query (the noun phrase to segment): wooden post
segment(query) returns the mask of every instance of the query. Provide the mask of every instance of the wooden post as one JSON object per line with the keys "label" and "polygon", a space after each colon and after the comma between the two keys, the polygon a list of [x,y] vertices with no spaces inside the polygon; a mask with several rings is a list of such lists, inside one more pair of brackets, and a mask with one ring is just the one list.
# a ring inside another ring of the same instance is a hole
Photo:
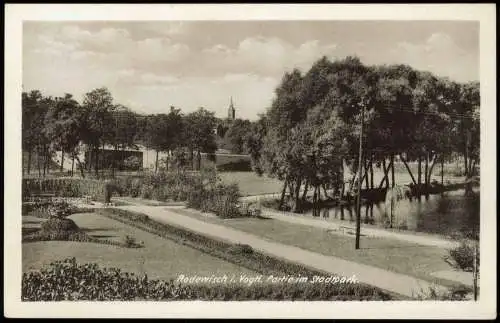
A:
{"label": "wooden post", "polygon": [[365,110],[363,102],[361,105],[362,110],[361,117],[361,123],[359,143],[359,154],[358,167],[360,174],[358,183],[357,194],[357,209],[356,228],[356,232],[355,249],[360,249],[360,237],[361,215],[361,200],[362,170],[362,146],[363,132],[364,114]]}

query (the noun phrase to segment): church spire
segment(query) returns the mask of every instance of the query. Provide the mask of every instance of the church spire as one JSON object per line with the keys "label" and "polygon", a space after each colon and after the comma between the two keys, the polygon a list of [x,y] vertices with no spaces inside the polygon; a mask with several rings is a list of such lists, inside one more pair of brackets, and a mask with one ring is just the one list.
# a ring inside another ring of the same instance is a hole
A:
{"label": "church spire", "polygon": [[235,118],[235,110],[232,97],[231,95],[230,100],[230,105],[228,109],[228,119],[230,120],[234,120]]}

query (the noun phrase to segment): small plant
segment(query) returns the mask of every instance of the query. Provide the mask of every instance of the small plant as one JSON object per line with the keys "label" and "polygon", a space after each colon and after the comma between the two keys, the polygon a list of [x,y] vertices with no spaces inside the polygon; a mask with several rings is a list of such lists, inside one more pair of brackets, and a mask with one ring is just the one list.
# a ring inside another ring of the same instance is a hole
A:
{"label": "small plant", "polygon": [[[463,271],[472,272],[474,268],[475,248],[474,243],[466,240],[462,240],[459,246],[450,250],[449,251],[449,255],[445,257],[445,261],[455,268]],[[478,250],[477,254],[476,261],[477,268],[479,268],[479,261],[480,259]]]}
{"label": "small plant", "polygon": [[228,249],[228,252],[232,254],[252,254],[254,251],[252,247],[250,245],[246,244],[236,244],[232,246],[231,245]]}
{"label": "small plant", "polygon": [[124,246],[128,248],[136,247],[138,245],[135,238],[129,235],[126,235],[124,238]]}
{"label": "small plant", "polygon": [[419,300],[426,300],[449,301],[464,301],[468,299],[468,295],[470,295],[471,289],[465,286],[461,285],[459,286],[455,286],[448,290],[441,290],[433,286],[430,287],[426,290],[422,289],[413,296],[414,299]]}

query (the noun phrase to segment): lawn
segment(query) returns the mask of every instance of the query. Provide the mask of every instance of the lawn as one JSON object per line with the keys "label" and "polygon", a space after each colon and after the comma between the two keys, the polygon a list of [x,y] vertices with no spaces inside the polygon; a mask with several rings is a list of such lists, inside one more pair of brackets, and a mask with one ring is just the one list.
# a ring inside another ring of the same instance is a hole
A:
{"label": "lawn", "polygon": [[298,247],[325,255],[329,255],[356,262],[361,263],[404,274],[445,285],[450,286],[456,285],[456,283],[441,279],[437,279],[430,274],[437,271],[452,269],[443,259],[447,251],[441,248],[416,245],[408,242],[385,238],[361,237],[361,249],[356,251],[354,247],[355,240],[351,237],[331,233],[324,229],[290,223],[268,218],[254,218],[224,219],[202,216],[199,212],[189,209],[171,209],[171,211],[196,218],[200,220],[223,225],[270,240]]}
{"label": "lawn", "polygon": [[[119,268],[124,271],[132,272],[138,274],[147,273],[150,278],[166,279],[175,278],[180,274],[206,276],[228,274],[256,274],[253,272],[240,266],[234,265],[191,248],[173,242],[102,216],[93,213],[75,214],[69,217],[88,234],[98,238],[120,241],[128,234],[138,241],[144,241],[144,248],[132,248],[132,249],[93,243],[54,241],[23,243],[22,248],[22,264],[23,272],[39,269],[53,261],[75,256],[78,263],[86,263],[95,262],[102,266]],[[23,227],[37,227],[43,220],[36,218],[23,216]]]}
{"label": "lawn", "polygon": [[283,189],[283,182],[277,179],[270,178],[264,175],[260,176],[253,172],[220,172],[219,175],[223,182],[227,184],[235,183],[239,185],[240,192],[243,196],[256,195],[278,193]]}

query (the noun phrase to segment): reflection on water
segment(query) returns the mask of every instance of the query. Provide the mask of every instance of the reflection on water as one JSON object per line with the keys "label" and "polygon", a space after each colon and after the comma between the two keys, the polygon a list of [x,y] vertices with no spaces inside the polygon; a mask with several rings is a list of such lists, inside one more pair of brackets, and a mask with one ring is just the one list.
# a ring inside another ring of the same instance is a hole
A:
{"label": "reflection on water", "polygon": [[[386,228],[392,227],[393,228],[421,232],[434,233],[446,235],[452,235],[458,232],[464,232],[479,225],[479,216],[480,212],[479,205],[479,192],[476,190],[472,196],[466,196],[464,189],[440,194],[431,195],[427,198],[423,196],[419,199],[415,198],[411,201],[407,199],[401,200],[393,203],[392,208],[392,220],[391,217],[391,207],[390,202],[381,202],[376,204],[362,205],[361,210],[361,222],[365,224],[370,224]],[[338,219],[353,222],[356,220],[356,211],[355,206],[345,207],[338,207],[321,208],[319,215],[325,219]],[[312,211],[304,213],[309,216],[312,216]]]}

